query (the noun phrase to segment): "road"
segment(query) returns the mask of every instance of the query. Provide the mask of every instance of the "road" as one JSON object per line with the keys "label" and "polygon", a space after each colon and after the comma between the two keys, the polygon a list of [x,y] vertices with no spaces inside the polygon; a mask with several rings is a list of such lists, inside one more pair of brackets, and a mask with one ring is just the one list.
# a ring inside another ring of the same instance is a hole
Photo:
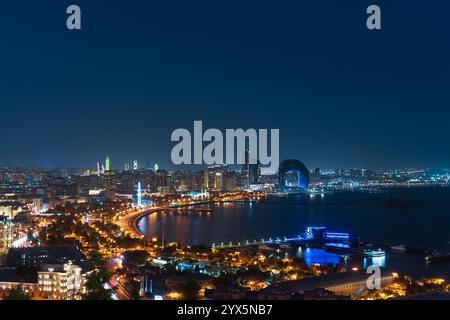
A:
{"label": "road", "polygon": [[119,301],[120,300],[132,300],[131,294],[117,281],[116,276],[112,276],[109,283],[112,288],[114,288],[114,290]]}
{"label": "road", "polygon": [[[117,275],[114,274],[110,279],[109,284],[109,288],[113,288],[114,291],[116,296],[114,297],[118,300],[132,300],[132,297],[130,293],[122,286],[118,280]],[[111,258],[106,261],[106,266],[108,271],[114,273],[115,273],[118,268],[121,268],[121,264],[122,262],[120,258]]]}

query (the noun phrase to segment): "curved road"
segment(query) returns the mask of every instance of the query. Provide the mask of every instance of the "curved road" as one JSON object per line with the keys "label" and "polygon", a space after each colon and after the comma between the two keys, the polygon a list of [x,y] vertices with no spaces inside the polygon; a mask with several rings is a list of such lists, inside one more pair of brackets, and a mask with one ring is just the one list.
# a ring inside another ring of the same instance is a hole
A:
{"label": "curved road", "polygon": [[117,221],[117,224],[124,230],[137,237],[141,238],[145,236],[139,229],[137,225],[138,222],[141,218],[154,212],[156,212],[171,209],[168,207],[155,207],[148,209],[144,209],[140,211],[132,213],[124,217]]}
{"label": "curved road", "polygon": [[192,203],[182,204],[174,206],[165,206],[149,208],[145,208],[139,211],[130,214],[118,220],[117,223],[122,229],[136,237],[141,238],[146,237],[139,229],[137,225],[138,221],[143,217],[152,213],[160,211],[165,211],[185,207],[207,204],[222,202],[239,201],[245,199],[245,197],[241,197],[223,199],[219,200],[209,200],[196,202]]}

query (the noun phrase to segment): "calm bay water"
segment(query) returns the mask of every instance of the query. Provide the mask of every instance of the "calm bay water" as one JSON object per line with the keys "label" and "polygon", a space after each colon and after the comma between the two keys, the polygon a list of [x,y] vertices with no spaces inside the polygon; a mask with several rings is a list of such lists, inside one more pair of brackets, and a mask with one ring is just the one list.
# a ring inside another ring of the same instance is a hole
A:
{"label": "calm bay water", "polygon": [[[207,206],[212,212],[197,212],[195,208],[184,209],[182,213],[172,212],[156,213],[143,218],[139,223],[139,227],[147,236],[161,237],[163,225],[166,241],[174,241],[184,244],[205,244],[235,242],[258,240],[262,238],[292,236],[302,234],[307,226],[326,226],[330,231],[349,232],[369,241],[432,247],[450,251],[450,188],[440,187],[421,187],[419,188],[389,189],[379,193],[346,193],[326,194],[323,198],[319,195],[312,199],[305,195],[292,196],[289,201],[298,201],[298,204],[277,202],[273,203],[256,202],[250,203],[227,203]],[[400,198],[400,205],[385,201],[391,197]]]}

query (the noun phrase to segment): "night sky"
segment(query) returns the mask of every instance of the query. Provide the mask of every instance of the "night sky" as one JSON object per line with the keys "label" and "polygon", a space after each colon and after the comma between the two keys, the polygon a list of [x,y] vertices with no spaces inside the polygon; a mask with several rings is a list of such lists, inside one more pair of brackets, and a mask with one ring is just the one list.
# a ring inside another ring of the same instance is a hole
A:
{"label": "night sky", "polygon": [[[30,0],[4,1],[0,7],[0,107],[1,113],[0,166],[93,167],[107,155],[111,156],[113,168],[122,168],[124,162],[139,159],[142,164],[158,162],[161,167],[170,167],[171,133],[176,128],[192,128],[194,120],[203,120],[205,128],[280,128],[280,158],[299,158],[310,168],[391,167],[450,167],[450,18],[450,3],[446,1],[380,0],[240,1],[229,0],[179,1]],[[366,7],[377,3],[382,9],[382,31],[369,31],[366,27]],[[82,9],[82,31],[66,30],[66,7],[77,3]]]}

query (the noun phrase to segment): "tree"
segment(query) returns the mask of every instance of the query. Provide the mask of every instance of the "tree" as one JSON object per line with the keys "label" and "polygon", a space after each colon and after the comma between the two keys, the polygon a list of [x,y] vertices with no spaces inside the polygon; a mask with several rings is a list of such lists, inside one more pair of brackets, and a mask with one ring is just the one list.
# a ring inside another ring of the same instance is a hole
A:
{"label": "tree", "polygon": [[99,269],[101,270],[96,270],[91,273],[87,278],[86,285],[86,293],[82,295],[82,300],[112,300],[113,290],[105,288],[105,286],[109,281],[111,274],[103,269]]}
{"label": "tree", "polygon": [[28,294],[23,291],[21,287],[17,287],[9,290],[8,295],[3,299],[6,300],[30,300],[30,298]]}
{"label": "tree", "polygon": [[190,281],[183,285],[180,290],[183,296],[184,300],[194,300],[198,298],[198,294],[201,288],[197,282],[195,281]]}
{"label": "tree", "polygon": [[166,247],[162,250],[160,250],[161,255],[165,255],[170,256],[175,254],[177,250],[177,246],[175,245],[171,245],[173,246],[168,246]]}
{"label": "tree", "polygon": [[232,285],[235,279],[234,280],[234,275],[229,273],[223,273],[218,277],[213,279],[214,285],[217,288],[224,287]]}
{"label": "tree", "polygon": [[132,251],[127,251],[123,253],[123,258],[124,256],[123,262],[125,267],[132,269],[133,268],[137,268],[141,266],[145,265],[149,258],[150,257],[147,251],[143,250],[136,250]]}
{"label": "tree", "polygon": [[191,247],[191,252],[206,253],[210,253],[212,248],[204,245],[195,245]]}
{"label": "tree", "polygon": [[105,263],[105,262],[102,255],[99,252],[95,251],[94,251],[89,254],[88,259],[97,267],[102,267]]}
{"label": "tree", "polygon": [[126,287],[127,290],[132,300],[140,300],[141,296],[140,295],[140,283],[135,281],[130,281]]}

